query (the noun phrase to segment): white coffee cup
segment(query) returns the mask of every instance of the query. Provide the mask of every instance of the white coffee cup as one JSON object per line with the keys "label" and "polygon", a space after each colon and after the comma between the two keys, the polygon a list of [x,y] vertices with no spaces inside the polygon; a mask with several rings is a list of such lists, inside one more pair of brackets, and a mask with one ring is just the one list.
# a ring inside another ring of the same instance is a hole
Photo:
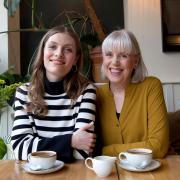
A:
{"label": "white coffee cup", "polygon": [[119,155],[119,159],[123,161],[124,162],[128,163],[128,164],[137,168],[142,169],[149,165],[152,161],[152,151],[151,149],[139,148],[133,148],[135,149],[130,149],[125,152],[121,152]]}
{"label": "white coffee cup", "polygon": [[[90,158],[90,157],[85,160],[85,163],[86,167],[87,167],[92,170],[97,174],[97,176],[101,177],[105,177],[109,175],[112,171],[116,158],[117,157],[105,156],[97,156],[93,158]],[[92,162],[91,167],[89,164],[90,160]]]}
{"label": "white coffee cup", "polygon": [[34,166],[34,170],[37,166],[37,169],[47,169],[51,168],[55,165],[56,159],[57,157],[56,152],[52,151],[39,151],[31,153],[28,156],[28,161],[33,168]]}

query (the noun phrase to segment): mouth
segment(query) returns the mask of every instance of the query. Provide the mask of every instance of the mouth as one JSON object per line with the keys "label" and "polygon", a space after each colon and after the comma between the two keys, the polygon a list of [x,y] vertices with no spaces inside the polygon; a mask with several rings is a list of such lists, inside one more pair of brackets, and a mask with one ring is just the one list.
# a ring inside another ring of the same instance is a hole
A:
{"label": "mouth", "polygon": [[48,61],[52,62],[57,65],[64,65],[65,63],[65,61],[63,60],[51,60],[51,59]]}
{"label": "mouth", "polygon": [[110,73],[115,76],[119,76],[123,71],[123,69],[117,68],[109,68]]}

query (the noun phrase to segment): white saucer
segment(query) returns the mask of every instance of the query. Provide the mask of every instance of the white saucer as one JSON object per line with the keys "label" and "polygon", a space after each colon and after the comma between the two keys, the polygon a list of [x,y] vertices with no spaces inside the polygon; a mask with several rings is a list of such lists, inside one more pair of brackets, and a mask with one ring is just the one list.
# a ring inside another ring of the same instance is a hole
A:
{"label": "white saucer", "polygon": [[130,165],[126,162],[124,162],[121,160],[119,164],[120,167],[126,170],[132,171],[135,172],[145,172],[154,170],[160,167],[161,166],[161,162],[157,160],[152,160],[152,161],[148,166],[143,169],[137,169],[137,168]]}
{"label": "white saucer", "polygon": [[64,165],[64,162],[57,160],[56,160],[55,164],[52,168],[43,170],[33,170],[29,168],[28,163],[24,164],[23,167],[24,171],[28,173],[37,174],[45,174],[57,171],[61,169]]}

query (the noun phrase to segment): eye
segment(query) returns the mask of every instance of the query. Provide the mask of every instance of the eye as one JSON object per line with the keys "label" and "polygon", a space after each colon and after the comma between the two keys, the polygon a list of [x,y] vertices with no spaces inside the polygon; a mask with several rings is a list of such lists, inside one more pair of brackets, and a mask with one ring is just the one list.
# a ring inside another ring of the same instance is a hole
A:
{"label": "eye", "polygon": [[56,45],[49,45],[48,48],[50,49],[54,49],[52,50],[56,49]]}
{"label": "eye", "polygon": [[118,59],[125,60],[127,60],[129,57],[129,55],[124,53],[122,53],[118,55]]}
{"label": "eye", "polygon": [[122,59],[128,59],[129,57],[129,55],[127,54],[121,54],[120,57],[121,55]]}
{"label": "eye", "polygon": [[64,52],[67,53],[74,51],[71,49],[73,48],[67,47],[65,49],[64,47]]}
{"label": "eye", "polygon": [[110,57],[114,56],[113,55],[112,52],[107,52],[106,51],[105,56]]}

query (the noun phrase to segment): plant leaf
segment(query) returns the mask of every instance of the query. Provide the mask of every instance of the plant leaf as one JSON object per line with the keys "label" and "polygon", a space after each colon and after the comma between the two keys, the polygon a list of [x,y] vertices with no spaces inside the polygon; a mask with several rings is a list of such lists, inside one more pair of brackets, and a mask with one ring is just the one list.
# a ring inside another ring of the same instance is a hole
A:
{"label": "plant leaf", "polygon": [[0,159],[2,159],[7,152],[7,148],[2,138],[0,138]]}
{"label": "plant leaf", "polygon": [[10,16],[14,16],[15,13],[19,5],[20,1],[21,0],[4,0],[4,7],[8,9],[8,15]]}

